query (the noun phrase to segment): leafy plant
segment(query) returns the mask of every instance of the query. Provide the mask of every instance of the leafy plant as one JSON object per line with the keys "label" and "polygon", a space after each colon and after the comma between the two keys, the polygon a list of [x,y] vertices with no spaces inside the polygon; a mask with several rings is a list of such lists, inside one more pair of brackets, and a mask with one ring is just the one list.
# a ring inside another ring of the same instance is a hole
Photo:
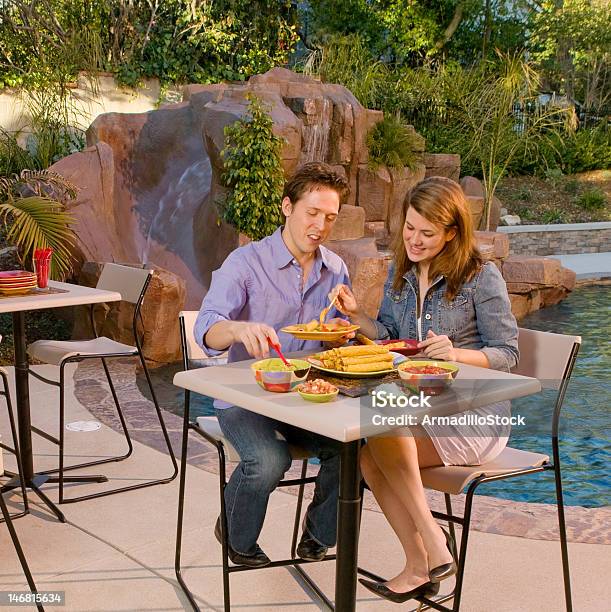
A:
{"label": "leafy plant", "polygon": [[282,222],[281,202],[284,180],[281,162],[281,149],[283,140],[272,132],[273,122],[262,103],[256,96],[249,94],[248,116],[237,121],[233,124],[225,127],[225,146],[222,152],[224,167],[223,179],[225,186],[230,189],[230,194],[221,206],[223,218],[237,229],[254,240],[258,240],[272,233]]}
{"label": "leafy plant", "polygon": [[418,160],[418,156],[414,151],[417,145],[415,132],[395,117],[387,117],[374,125],[367,136],[367,143],[369,154],[369,165],[374,169],[380,166],[385,166],[389,168],[400,169],[404,167],[414,168]]}
{"label": "leafy plant", "polygon": [[479,163],[484,186],[485,207],[481,225],[485,230],[490,228],[491,203],[500,180],[508,171],[513,160],[526,150],[532,152],[537,150],[546,131],[555,127],[561,120],[564,110],[553,108],[547,109],[543,108],[519,124],[513,112],[517,104],[527,107],[537,99],[538,77],[530,65],[519,56],[499,55],[499,65],[494,67],[486,64],[470,69],[455,68],[445,82],[448,104],[449,125],[448,130],[467,161],[475,160]]}
{"label": "leafy plant", "polygon": [[543,213],[541,217],[541,222],[544,224],[558,224],[564,222],[564,216],[562,212],[557,210],[548,210]]}
{"label": "leafy plant", "polygon": [[76,187],[58,174],[43,171],[39,172],[23,171],[19,176],[7,177],[0,177],[0,218],[5,224],[7,242],[17,246],[22,262],[30,263],[35,249],[51,247],[53,251],[50,274],[51,278],[62,279],[72,270],[73,260],[71,249],[75,243],[75,236],[70,226],[75,219],[65,211],[65,201],[76,198]]}
{"label": "leafy plant", "polygon": [[579,196],[576,201],[579,206],[588,211],[597,210],[603,208],[607,203],[607,199],[605,194],[600,190],[594,189],[586,191]]}

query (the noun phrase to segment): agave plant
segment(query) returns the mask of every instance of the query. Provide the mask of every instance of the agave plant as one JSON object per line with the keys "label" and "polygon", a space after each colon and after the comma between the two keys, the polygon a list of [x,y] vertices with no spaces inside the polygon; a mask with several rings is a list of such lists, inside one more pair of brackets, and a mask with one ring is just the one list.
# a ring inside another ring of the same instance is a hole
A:
{"label": "agave plant", "polygon": [[70,226],[74,222],[74,218],[66,212],[65,205],[68,200],[76,197],[77,187],[58,174],[46,171],[35,171],[23,170],[21,174],[10,177],[0,177],[0,219],[5,225],[6,241],[16,246],[22,263],[30,263],[35,249],[52,247],[53,251],[50,274],[51,278],[62,280],[72,271],[74,261],[72,250],[77,238]]}

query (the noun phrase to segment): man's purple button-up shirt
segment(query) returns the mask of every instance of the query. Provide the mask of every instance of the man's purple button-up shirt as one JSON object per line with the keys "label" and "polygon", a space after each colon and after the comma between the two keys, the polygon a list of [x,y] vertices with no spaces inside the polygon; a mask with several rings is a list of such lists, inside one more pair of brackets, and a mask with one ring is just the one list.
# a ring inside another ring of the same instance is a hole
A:
{"label": "man's purple button-up shirt", "polygon": [[[292,324],[318,319],[320,312],[328,303],[328,294],[337,283],[350,284],[346,265],[340,257],[323,246],[319,247],[313,266],[306,283],[302,285],[303,270],[288,249],[281,235],[282,228],[278,228],[273,234],[257,242],[250,243],[233,251],[218,270],[213,272],[210,289],[204,299],[195,324],[194,334],[197,341],[207,354],[213,356],[222,353],[205,345],[204,338],[211,326],[220,321],[250,321],[268,324],[276,330],[284,352],[308,349],[317,350],[322,346],[319,342],[298,340],[289,334],[279,332],[280,328]],[[251,358],[242,343],[234,343],[229,350],[228,361],[232,362]],[[337,311],[333,308],[327,318],[337,317]]]}

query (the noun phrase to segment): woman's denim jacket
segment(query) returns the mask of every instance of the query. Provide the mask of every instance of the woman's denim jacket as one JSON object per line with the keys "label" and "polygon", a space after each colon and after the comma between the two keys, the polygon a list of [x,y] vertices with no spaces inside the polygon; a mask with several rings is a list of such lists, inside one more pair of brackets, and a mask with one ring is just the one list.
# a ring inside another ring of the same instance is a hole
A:
{"label": "woman's denim jacket", "polygon": [[445,296],[446,286],[445,277],[438,277],[428,289],[421,315],[421,335],[419,335],[417,321],[418,281],[413,269],[404,274],[405,282],[401,290],[397,292],[392,288],[394,271],[392,265],[385,285],[383,299],[376,323],[378,339],[395,338],[412,338],[425,339],[430,328],[438,335],[447,335],[457,348],[476,349],[485,353],[492,369],[508,371],[517,364],[519,358],[517,322],[512,312],[505,282],[496,266],[491,262],[486,262],[470,281],[463,284],[453,301],[449,302]]}

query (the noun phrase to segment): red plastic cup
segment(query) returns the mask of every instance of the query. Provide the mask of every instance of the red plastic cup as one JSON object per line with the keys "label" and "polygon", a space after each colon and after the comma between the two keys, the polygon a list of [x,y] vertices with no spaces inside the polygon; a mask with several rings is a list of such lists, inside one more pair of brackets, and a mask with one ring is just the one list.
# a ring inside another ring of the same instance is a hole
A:
{"label": "red plastic cup", "polygon": [[49,256],[44,257],[34,258],[35,270],[37,277],[37,283],[39,288],[47,288],[48,284],[50,264],[51,257]]}

